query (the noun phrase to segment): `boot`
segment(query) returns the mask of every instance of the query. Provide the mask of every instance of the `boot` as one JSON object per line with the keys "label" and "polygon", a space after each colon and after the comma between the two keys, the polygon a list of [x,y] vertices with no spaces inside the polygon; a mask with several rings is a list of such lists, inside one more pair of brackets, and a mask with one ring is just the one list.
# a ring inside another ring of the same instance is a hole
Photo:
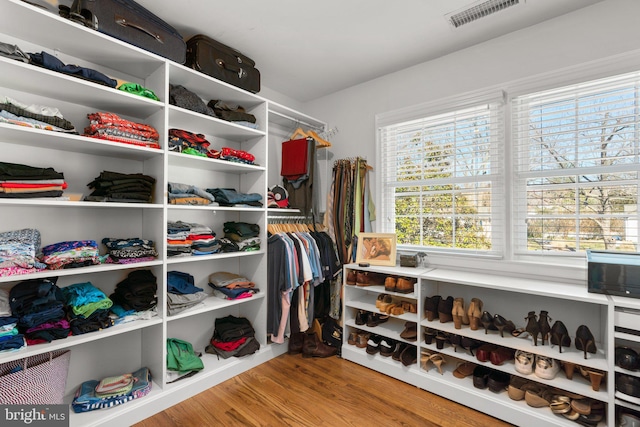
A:
{"label": "boot", "polygon": [[292,333],[289,342],[288,349],[288,353],[293,355],[301,353],[303,350],[304,334],[302,331],[297,333]]}
{"label": "boot", "polygon": [[452,315],[454,323],[454,329],[461,329],[462,324],[469,325],[469,318],[467,313],[464,307],[464,298],[455,298],[453,302]]}
{"label": "boot", "polygon": [[304,339],[302,351],[303,357],[321,357],[323,358],[332,356],[337,354],[337,348],[329,346],[324,343],[319,339],[315,333],[311,332],[312,333],[304,333]]}
{"label": "boot", "polygon": [[480,325],[480,321],[483,311],[483,302],[478,298],[472,298],[468,309],[467,314],[470,324],[470,330],[478,330]]}

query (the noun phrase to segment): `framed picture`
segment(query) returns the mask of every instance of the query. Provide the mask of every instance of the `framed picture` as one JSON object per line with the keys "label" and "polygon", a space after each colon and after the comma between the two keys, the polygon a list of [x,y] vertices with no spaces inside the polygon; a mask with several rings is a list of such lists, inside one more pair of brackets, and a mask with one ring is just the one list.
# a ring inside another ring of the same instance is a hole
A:
{"label": "framed picture", "polygon": [[389,266],[396,266],[396,234],[390,233],[360,233],[358,237],[358,242],[356,262],[367,262],[372,265]]}

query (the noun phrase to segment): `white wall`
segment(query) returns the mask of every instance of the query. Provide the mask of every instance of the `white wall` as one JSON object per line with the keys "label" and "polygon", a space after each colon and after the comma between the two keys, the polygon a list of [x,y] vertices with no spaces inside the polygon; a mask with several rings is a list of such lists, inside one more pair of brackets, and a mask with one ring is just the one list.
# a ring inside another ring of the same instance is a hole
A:
{"label": "white wall", "polygon": [[[640,49],[640,26],[637,21],[640,14],[640,0],[606,0],[595,5],[434,60],[388,75],[306,103],[302,110],[329,123],[329,127],[337,127],[340,131],[331,138],[334,159],[357,156],[365,157],[371,165],[375,165],[375,115],[407,107],[450,97],[569,68]],[[585,277],[583,260],[576,260],[571,269],[565,265],[545,270],[548,274],[581,280]],[[508,260],[498,261],[500,270],[528,274],[540,268],[535,266],[522,268],[524,263]],[[478,262],[478,268],[496,268],[495,262]],[[448,261],[430,258],[435,263]],[[376,179],[374,170],[372,181]]]}
{"label": "white wall", "polygon": [[450,55],[337,92],[307,103],[303,107],[303,111],[328,123],[330,127],[336,127],[340,130],[331,140],[335,159],[359,155],[368,159],[372,165],[375,159],[375,135],[374,122],[376,114],[490,87],[504,83],[630,51],[640,49],[640,0],[606,0],[595,5],[481,44]]}

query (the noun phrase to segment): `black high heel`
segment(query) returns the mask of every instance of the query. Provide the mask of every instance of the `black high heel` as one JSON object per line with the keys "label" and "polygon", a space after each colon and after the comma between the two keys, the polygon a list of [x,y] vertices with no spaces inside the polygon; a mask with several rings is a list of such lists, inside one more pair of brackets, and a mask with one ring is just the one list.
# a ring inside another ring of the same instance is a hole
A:
{"label": "black high heel", "polygon": [[546,340],[548,340],[551,329],[549,322],[550,318],[547,311],[541,310],[539,316],[538,324],[540,333],[542,341],[542,345],[544,345]]}
{"label": "black high heel", "polygon": [[560,321],[556,321],[553,325],[551,329],[550,336],[550,345],[559,345],[559,352],[562,353],[562,347],[571,347],[571,338],[568,333],[566,326]]}
{"label": "black high heel", "polygon": [[593,335],[586,325],[580,325],[576,332],[575,343],[576,349],[584,351],[584,359],[587,359],[587,352],[594,354],[598,351],[595,344],[595,340]]}
{"label": "black high heel", "polygon": [[454,352],[458,352],[457,351],[458,346],[461,346],[462,338],[460,335],[455,334],[451,334],[449,337],[449,342],[454,348]]}
{"label": "black high heel", "polygon": [[525,319],[528,320],[525,330],[527,332],[532,336],[533,340],[535,346],[537,346],[537,338],[540,331],[538,322],[534,311],[530,311]]}
{"label": "black high heel", "polygon": [[510,320],[506,320],[503,316],[496,314],[493,319],[493,323],[495,327],[499,330],[501,337],[504,337],[503,332],[505,331],[510,334],[516,329],[515,324]]}
{"label": "black high heel", "polygon": [[497,329],[493,323],[493,317],[488,311],[484,311],[480,319],[480,321],[483,326],[485,330],[485,334],[487,334],[489,329],[496,330],[498,330]]}
{"label": "black high heel", "polygon": [[467,337],[462,336],[461,343],[460,342],[461,347],[470,353],[470,355],[475,357],[473,350],[477,348],[481,345],[480,341]]}

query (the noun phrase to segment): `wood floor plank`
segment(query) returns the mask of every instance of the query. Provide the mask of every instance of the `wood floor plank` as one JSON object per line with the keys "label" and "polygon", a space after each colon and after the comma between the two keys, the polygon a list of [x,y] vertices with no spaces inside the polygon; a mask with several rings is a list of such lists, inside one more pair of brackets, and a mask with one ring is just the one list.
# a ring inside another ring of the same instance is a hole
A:
{"label": "wood floor plank", "polygon": [[310,359],[285,354],[209,389],[139,423],[135,427],[171,427],[178,426],[191,427],[214,426],[335,426],[356,427],[365,426],[476,427],[506,427],[511,425],[494,418],[359,365],[336,357],[324,359]]}

